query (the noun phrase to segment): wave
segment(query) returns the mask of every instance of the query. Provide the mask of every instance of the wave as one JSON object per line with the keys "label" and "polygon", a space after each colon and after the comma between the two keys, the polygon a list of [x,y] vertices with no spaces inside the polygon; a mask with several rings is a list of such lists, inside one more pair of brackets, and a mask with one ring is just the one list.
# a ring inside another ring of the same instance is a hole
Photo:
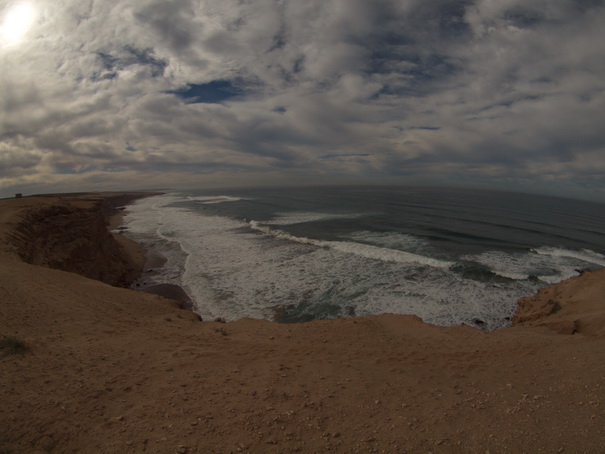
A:
{"label": "wave", "polygon": [[263,233],[271,235],[276,238],[292,241],[303,244],[307,244],[322,248],[326,248],[347,254],[351,254],[365,258],[387,262],[424,265],[439,268],[447,269],[452,266],[454,262],[447,261],[389,248],[348,241],[335,241],[317,240],[304,237],[295,236],[283,231],[269,227],[256,221],[250,221],[250,226],[254,229]]}
{"label": "wave", "polygon": [[550,284],[557,283],[577,275],[579,269],[598,267],[605,267],[605,256],[601,254],[587,249],[577,250],[544,246],[524,252],[510,253],[502,251],[489,251],[476,255],[468,255],[461,258],[465,261],[477,263],[488,268],[492,272],[499,276],[519,281],[535,279]]}
{"label": "wave", "polygon": [[283,225],[281,226],[300,224],[327,220],[346,219],[354,219],[362,216],[365,214],[357,213],[342,214],[332,213],[308,212],[291,212],[287,213],[278,213],[278,216],[268,221],[263,221],[263,225]]}
{"label": "wave", "polygon": [[531,251],[539,255],[554,257],[571,258],[605,267],[605,255],[599,253],[588,249],[583,249],[577,251],[563,248],[549,247],[539,247]]}
{"label": "wave", "polygon": [[244,198],[239,197],[227,196],[187,196],[187,199],[193,201],[198,202],[202,204],[213,204],[229,202],[234,202],[242,200],[249,200]]}
{"label": "wave", "polygon": [[476,255],[468,255],[461,258],[469,262],[474,262],[485,267],[496,275],[509,279],[516,280],[526,280],[533,276],[540,274],[546,275],[557,272],[554,268],[548,269],[543,268],[545,265],[543,261],[532,260],[532,257],[523,253],[508,253],[501,251],[489,251]]}
{"label": "wave", "polygon": [[525,276],[518,275],[519,279],[513,279],[515,278],[505,276],[501,273],[495,272],[488,267],[479,263],[474,262],[460,261],[450,268],[464,279],[468,279],[479,282],[484,283],[498,284],[499,283],[506,283],[517,280],[521,280]]}
{"label": "wave", "polygon": [[386,262],[405,263],[412,263],[439,268],[448,269],[455,264],[452,262],[419,255],[403,251],[358,243],[337,241],[324,241],[323,244],[337,251],[352,254],[366,258],[378,260]]}
{"label": "wave", "polygon": [[322,245],[323,241],[311,239],[310,238],[295,236],[281,230],[272,228],[264,224],[267,224],[265,223],[262,224],[257,221],[253,220],[249,222],[249,226],[253,229],[262,233],[273,236],[273,237],[289,241],[291,241],[303,244],[307,244],[319,247],[325,247]]}
{"label": "wave", "polygon": [[346,235],[345,238],[353,240],[355,242],[371,244],[377,246],[406,251],[408,252],[415,251],[426,250],[430,248],[429,244],[426,240],[413,235],[397,232],[383,232],[359,231]]}

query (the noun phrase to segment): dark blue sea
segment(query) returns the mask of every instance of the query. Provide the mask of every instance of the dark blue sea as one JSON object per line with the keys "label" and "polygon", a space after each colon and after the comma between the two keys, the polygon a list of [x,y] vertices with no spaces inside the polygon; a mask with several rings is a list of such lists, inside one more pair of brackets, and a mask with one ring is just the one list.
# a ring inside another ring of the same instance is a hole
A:
{"label": "dark blue sea", "polygon": [[415,314],[430,324],[445,325],[467,324],[489,330],[508,326],[519,298],[534,294],[537,289],[577,275],[580,271],[605,268],[605,204],[535,195],[479,190],[414,187],[356,187],[329,187],[176,191],[138,201],[125,218],[126,233],[164,260],[147,271],[138,284],[143,286],[164,283],[179,284],[194,301],[196,310],[205,320],[220,317],[231,320],[249,317],[293,323],[318,319],[386,313]]}

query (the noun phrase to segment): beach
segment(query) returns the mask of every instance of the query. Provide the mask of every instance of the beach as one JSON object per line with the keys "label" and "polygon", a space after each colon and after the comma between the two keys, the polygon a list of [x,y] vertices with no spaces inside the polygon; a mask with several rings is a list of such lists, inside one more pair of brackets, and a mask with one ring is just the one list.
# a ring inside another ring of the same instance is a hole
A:
{"label": "beach", "polygon": [[375,452],[446,453],[602,453],[605,449],[605,270],[589,272],[521,299],[511,327],[488,332],[469,326],[434,327],[414,316],[389,314],[288,324],[246,319],[224,323],[204,321],[173,298],[175,289],[148,293],[127,288],[145,267],[145,251],[122,235],[108,233],[119,225],[120,207],[145,194],[88,194],[73,196],[43,196],[0,200],[0,338],[15,337],[27,346],[23,353],[0,352],[0,452],[207,453]]}

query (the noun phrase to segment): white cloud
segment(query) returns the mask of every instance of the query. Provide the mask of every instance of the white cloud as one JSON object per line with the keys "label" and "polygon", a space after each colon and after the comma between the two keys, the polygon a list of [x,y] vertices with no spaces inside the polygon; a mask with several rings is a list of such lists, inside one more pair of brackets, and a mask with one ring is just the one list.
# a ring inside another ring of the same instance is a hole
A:
{"label": "white cloud", "polygon": [[[305,180],[304,174],[330,179],[411,181],[411,174],[425,179],[546,181],[559,174],[569,187],[587,184],[604,188],[605,180],[590,170],[604,167],[605,135],[603,128],[605,76],[605,2],[560,0],[534,2],[530,5],[519,0],[363,1],[344,0],[293,2],[262,0],[253,2],[197,0],[163,1],[31,1],[37,11],[36,21],[19,44],[0,49],[0,183],[8,193],[20,185],[71,187],[77,184],[99,186],[104,180],[114,188],[144,186],[155,180],[166,186],[229,183]],[[174,91],[195,88],[214,81],[230,81],[239,87],[240,97],[218,103],[189,104]],[[0,0],[0,16],[10,3]]]}

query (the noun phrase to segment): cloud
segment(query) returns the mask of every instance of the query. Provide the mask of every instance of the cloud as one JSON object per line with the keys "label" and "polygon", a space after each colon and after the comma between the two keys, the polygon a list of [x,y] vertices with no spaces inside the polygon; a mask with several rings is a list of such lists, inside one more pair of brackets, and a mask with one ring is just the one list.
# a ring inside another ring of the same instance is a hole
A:
{"label": "cloud", "polygon": [[[21,187],[56,188],[104,184],[118,189],[148,186],[155,181],[164,186],[263,183],[312,180],[469,183],[551,189],[552,179],[559,179],[561,190],[589,196],[587,189],[605,189],[605,133],[601,127],[605,110],[605,2],[596,0],[539,0],[530,4],[517,0],[362,1],[346,0],[291,2],[280,0],[237,1],[61,0],[54,2],[31,1],[37,11],[36,21],[19,44],[0,46],[0,180],[6,195]],[[11,2],[0,0],[0,16]]]}
{"label": "cloud", "polygon": [[154,57],[152,49],[137,49],[129,45],[125,45],[122,49],[118,49],[113,55],[99,51],[97,54],[101,61],[103,66],[104,72],[98,75],[94,74],[93,79],[103,80],[104,79],[113,79],[119,76],[120,71],[124,71],[128,68],[135,66],[146,67],[151,77],[160,77],[164,75],[164,71],[167,65],[166,61]]}

